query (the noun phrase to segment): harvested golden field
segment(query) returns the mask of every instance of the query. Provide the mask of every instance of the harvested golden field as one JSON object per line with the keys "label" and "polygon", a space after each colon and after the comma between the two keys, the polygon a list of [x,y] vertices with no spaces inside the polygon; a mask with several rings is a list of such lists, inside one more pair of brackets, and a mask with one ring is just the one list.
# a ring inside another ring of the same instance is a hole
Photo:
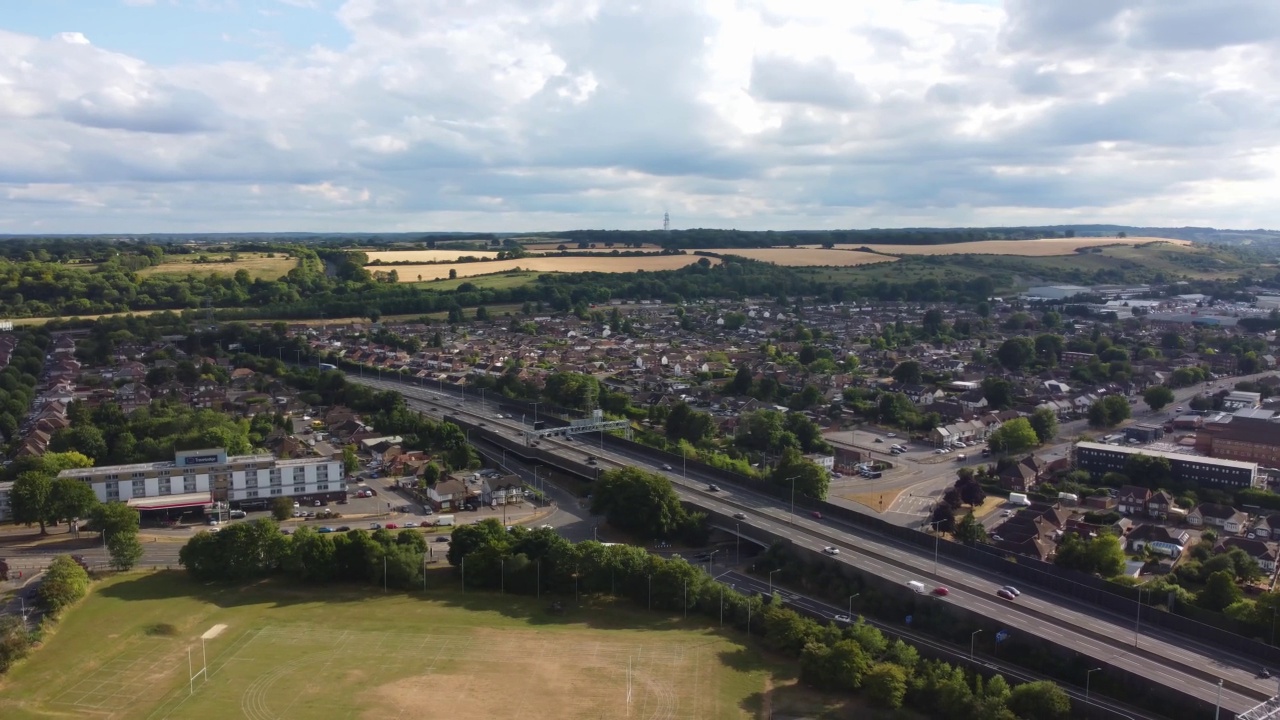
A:
{"label": "harvested golden field", "polygon": [[545,242],[543,243],[529,244],[525,245],[526,251],[532,253],[557,253],[562,244],[570,252],[610,253],[615,250],[624,251],[634,251],[638,250],[651,252],[661,250],[660,246],[645,243],[641,248],[627,247],[617,244],[611,247],[607,247],[602,243],[597,243],[595,248],[579,248],[575,242]]}
{"label": "harvested golden field", "polygon": [[[451,270],[456,270],[457,277],[468,277],[508,271],[516,269],[545,273],[562,272],[566,273],[587,272],[620,273],[640,270],[653,271],[674,270],[694,263],[702,258],[691,255],[661,255],[642,257],[528,257],[510,260],[462,263],[448,263],[428,265],[366,266],[369,271],[396,269],[400,282],[414,282],[447,279]],[[714,264],[720,263],[717,258],[706,258]]]}
{"label": "harvested golden field", "polygon": [[851,266],[895,261],[897,258],[856,251],[850,248],[842,249],[823,249],[817,246],[792,248],[711,249],[702,251],[736,256],[783,266],[809,267],[814,266]]}
{"label": "harvested golden field", "polygon": [[[1143,245],[1153,243],[1168,243],[1176,245],[1191,245],[1189,241],[1184,240],[1149,237],[1131,237],[1127,238],[1081,238],[1016,241],[985,241],[931,245],[897,245],[879,244],[857,245],[838,245],[837,248],[866,247],[876,252],[898,255],[933,255],[978,254],[1009,255],[1037,257],[1074,254],[1078,248],[1123,245]],[[800,247],[817,248],[821,246],[810,245]]]}
{"label": "harvested golden field", "polygon": [[377,260],[387,263],[401,262],[424,263],[453,262],[464,256],[496,258],[497,251],[457,250],[400,250],[398,251],[382,251],[366,252],[370,262]]}

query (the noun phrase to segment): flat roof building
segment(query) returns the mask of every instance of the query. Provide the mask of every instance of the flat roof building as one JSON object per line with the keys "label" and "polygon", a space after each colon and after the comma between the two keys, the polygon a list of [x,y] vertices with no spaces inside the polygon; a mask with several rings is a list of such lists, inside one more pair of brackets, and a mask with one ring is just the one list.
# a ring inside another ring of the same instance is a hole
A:
{"label": "flat roof building", "polygon": [[1133,448],[1088,442],[1078,442],[1074,448],[1075,464],[1078,468],[1088,471],[1096,478],[1111,472],[1123,473],[1126,462],[1132,455],[1145,455],[1151,457],[1163,457],[1169,461],[1173,480],[1180,483],[1208,486],[1243,487],[1255,487],[1259,485],[1258,463],[1219,459],[1143,448]]}
{"label": "flat roof building", "polygon": [[346,495],[346,484],[342,462],[328,458],[278,459],[272,454],[229,456],[224,448],[177,451],[173,461],[95,467],[62,471],[58,476],[83,480],[90,485],[100,502],[125,502],[141,510],[170,510],[205,507],[216,503],[229,503],[233,507],[265,507],[274,497],[287,497],[311,500],[336,500]]}

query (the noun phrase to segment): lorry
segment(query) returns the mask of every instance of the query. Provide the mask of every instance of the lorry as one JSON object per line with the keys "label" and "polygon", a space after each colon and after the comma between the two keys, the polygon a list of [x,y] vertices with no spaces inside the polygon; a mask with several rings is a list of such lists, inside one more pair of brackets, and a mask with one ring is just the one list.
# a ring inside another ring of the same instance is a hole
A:
{"label": "lorry", "polygon": [[1011,504],[1023,506],[1030,506],[1031,502],[1025,493],[1010,493],[1009,498],[1009,503]]}
{"label": "lorry", "polygon": [[455,525],[455,515],[439,515],[434,522],[434,525],[438,527],[453,526]]}

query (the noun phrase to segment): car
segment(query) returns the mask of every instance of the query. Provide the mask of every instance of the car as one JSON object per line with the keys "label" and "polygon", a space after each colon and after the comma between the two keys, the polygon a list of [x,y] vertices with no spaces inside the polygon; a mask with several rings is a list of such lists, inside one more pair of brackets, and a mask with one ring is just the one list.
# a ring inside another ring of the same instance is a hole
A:
{"label": "car", "polygon": [[300,506],[299,502],[295,501],[293,503],[293,507],[296,508],[300,507]]}
{"label": "car", "polygon": [[284,535],[289,535],[293,532],[288,528],[281,528],[280,532]]}
{"label": "car", "polygon": [[351,530],[352,529],[348,526],[341,526],[337,528],[336,529],[337,532],[347,532]]}
{"label": "car", "polygon": [[482,421],[479,424],[480,427],[487,427],[487,423]]}
{"label": "car", "polygon": [[402,528],[408,529],[412,529],[418,527],[418,523],[411,521],[403,524]]}
{"label": "car", "polygon": [[947,596],[949,593],[949,589],[943,586],[938,586],[933,590],[933,594],[937,596]]}
{"label": "car", "polygon": [[369,528],[371,530],[377,530],[382,529],[382,525],[378,523],[374,522],[376,523],[370,523]]}
{"label": "car", "polygon": [[1009,509],[1007,509],[1002,511],[1001,516],[1004,517],[1009,517],[1013,516],[1014,512]]}
{"label": "car", "polygon": [[940,455],[945,453],[945,449],[939,448],[935,450],[935,454],[936,454]]}
{"label": "car", "polygon": [[672,471],[673,469],[671,465],[667,464],[663,464],[662,466],[662,470],[667,471]]}
{"label": "car", "polygon": [[435,541],[435,542],[439,543],[448,542],[450,538],[447,536],[438,536]]}
{"label": "car", "polygon": [[1020,591],[1016,587],[1012,586],[1004,586],[1000,589],[1010,594],[1014,597],[1020,596]]}
{"label": "car", "polygon": [[837,622],[848,623],[852,622],[851,616],[843,614],[838,614],[833,617],[833,620]]}
{"label": "car", "polygon": [[876,437],[873,442],[876,443],[883,443],[883,441],[881,438],[877,437]]}
{"label": "car", "polygon": [[596,458],[593,457],[588,459],[587,458],[586,463],[589,465],[597,465],[598,462]]}
{"label": "car", "polygon": [[733,518],[741,520],[746,519],[746,517],[745,513],[739,512],[733,514]]}
{"label": "car", "polygon": [[1272,674],[1268,667],[1263,667],[1259,673],[1258,677],[1266,679],[1266,678],[1271,678]]}
{"label": "car", "polygon": [[552,525],[548,524],[544,524],[539,526],[539,529],[548,530],[552,530],[554,529]]}
{"label": "car", "polygon": [[1001,598],[1010,601],[1014,600],[1015,596],[1007,590],[1002,588],[996,592],[996,595]]}
{"label": "car", "polygon": [[839,555],[839,549],[833,546],[828,546],[823,548],[823,553],[830,555]]}
{"label": "car", "polygon": [[812,511],[811,516],[815,519],[821,520],[822,518],[822,513],[819,511]]}
{"label": "car", "polygon": [[334,528],[326,526],[318,528],[318,533],[331,533],[335,532]]}
{"label": "car", "polygon": [[313,504],[314,507],[320,507],[324,504],[319,500],[315,500]]}
{"label": "car", "polygon": [[886,433],[886,437],[893,438],[897,438],[896,433],[890,432]]}
{"label": "car", "polygon": [[1179,412],[1179,413],[1183,411],[1183,407],[1182,406],[1178,406],[1175,408],[1175,412]]}
{"label": "car", "polygon": [[211,517],[207,519],[207,524],[211,526],[216,526],[220,524],[220,520],[216,517]]}
{"label": "car", "polygon": [[713,483],[707,486],[707,490],[712,492],[716,492],[720,491],[719,486]]}
{"label": "car", "polygon": [[398,529],[399,526],[395,523],[387,523],[383,528],[389,530],[394,529]]}

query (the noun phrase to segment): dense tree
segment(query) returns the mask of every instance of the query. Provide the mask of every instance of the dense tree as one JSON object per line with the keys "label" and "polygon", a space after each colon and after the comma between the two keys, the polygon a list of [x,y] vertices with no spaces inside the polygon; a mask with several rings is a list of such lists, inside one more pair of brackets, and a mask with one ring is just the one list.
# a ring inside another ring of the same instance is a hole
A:
{"label": "dense tree", "polygon": [[1088,411],[1089,424],[1094,427],[1114,427],[1130,417],[1131,410],[1129,404],[1123,396],[1111,395],[1100,399],[1091,404]]}
{"label": "dense tree", "polygon": [[53,517],[66,522],[70,528],[74,520],[81,518],[87,518],[97,505],[98,501],[92,488],[88,483],[76,478],[56,478],[52,483],[50,500],[51,504],[50,512]]}
{"label": "dense tree", "polygon": [[592,499],[591,510],[593,514],[605,516],[610,525],[644,539],[672,539],[687,530],[691,519],[665,477],[633,467],[604,471],[595,486]]}
{"label": "dense tree", "polygon": [[1030,422],[1025,418],[1016,418],[1003,424],[989,436],[988,441],[990,449],[995,452],[1003,452],[1013,454],[1022,453],[1039,444],[1039,439]]}
{"label": "dense tree", "polygon": [[1125,462],[1123,474],[1128,478],[1129,483],[1149,488],[1156,489],[1167,486],[1172,478],[1172,467],[1170,462],[1166,457],[1136,453],[1128,457]]}
{"label": "dense tree", "polygon": [[1056,414],[1048,408],[1037,408],[1030,417],[1029,421],[1037,437],[1039,444],[1044,444],[1055,438],[1058,432],[1059,426]]}
{"label": "dense tree", "polygon": [[47,534],[46,525],[56,520],[52,494],[53,480],[49,474],[35,470],[24,472],[17,477],[10,491],[10,499],[14,522],[28,525],[38,524],[41,535]]}
{"label": "dense tree", "polygon": [[1040,334],[1034,338],[1034,348],[1035,358],[1042,363],[1052,367],[1058,364],[1064,348],[1064,341],[1061,335],[1054,334]]}
{"label": "dense tree", "polygon": [[1227,570],[1210,573],[1203,588],[1196,596],[1196,605],[1215,612],[1220,612],[1241,599],[1242,593],[1236,582],[1236,578],[1234,572]]}
{"label": "dense tree", "polygon": [[54,558],[48,567],[37,591],[37,595],[49,615],[56,618],[67,607],[81,599],[88,592],[89,578],[85,570],[69,556],[63,555]]}
{"label": "dense tree", "polygon": [[1006,409],[1012,406],[1014,400],[1013,387],[1011,383],[1003,378],[988,377],[983,379],[982,384],[983,395],[991,408],[998,410]]}
{"label": "dense tree", "polygon": [[916,361],[912,360],[907,360],[898,364],[893,370],[891,374],[894,379],[900,384],[911,385],[919,385],[922,379],[922,373],[920,364]]}
{"label": "dense tree", "polygon": [[1014,337],[1005,340],[997,350],[996,357],[1002,366],[1011,371],[1018,371],[1027,365],[1035,356],[1035,345],[1031,338],[1023,337]]}
{"label": "dense tree", "polygon": [[972,512],[968,512],[960,522],[956,524],[954,534],[957,541],[969,544],[973,544],[985,542],[987,536],[985,528],[980,521],[977,520]]}
{"label": "dense tree", "polygon": [[1153,385],[1145,390],[1143,394],[1143,399],[1153,411],[1157,411],[1173,402],[1175,398],[1174,394],[1171,389],[1163,385]]}
{"label": "dense tree", "polygon": [[111,567],[118,571],[126,571],[132,569],[145,552],[136,533],[117,533],[107,536],[107,546],[109,554]]}
{"label": "dense tree", "polygon": [[869,701],[875,705],[891,709],[897,709],[901,707],[907,691],[907,679],[906,674],[902,668],[894,664],[881,662],[874,665],[868,670],[863,681],[863,690]]}
{"label": "dense tree", "polygon": [[789,492],[793,489],[796,497],[822,500],[826,498],[830,482],[830,476],[826,470],[801,455],[797,449],[789,448],[784,450],[778,463],[770,474],[770,481]]}
{"label": "dense tree", "polygon": [[711,414],[695,411],[686,402],[680,402],[672,406],[664,423],[665,434],[669,440],[676,442],[684,440],[694,445],[711,436],[714,430],[714,423]]}
{"label": "dense tree", "polygon": [[1060,687],[1051,681],[1046,680],[1026,683],[1017,686],[1009,693],[1008,708],[1024,720],[1059,720],[1069,717],[1071,709],[1070,699]]}
{"label": "dense tree", "polygon": [[290,498],[284,497],[277,497],[272,500],[271,505],[271,510],[272,516],[276,521],[281,522],[287,520],[291,517],[293,510],[293,502]]}

